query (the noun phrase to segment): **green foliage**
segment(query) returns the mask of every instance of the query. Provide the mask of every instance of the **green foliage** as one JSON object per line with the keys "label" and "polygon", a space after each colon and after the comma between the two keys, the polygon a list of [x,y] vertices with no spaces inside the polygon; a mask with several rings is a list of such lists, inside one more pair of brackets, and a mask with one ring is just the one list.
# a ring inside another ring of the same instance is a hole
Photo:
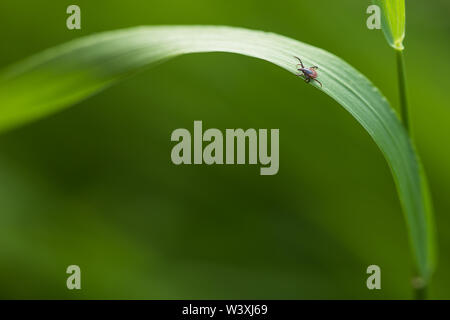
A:
{"label": "green foliage", "polygon": [[[337,101],[367,130],[384,155],[391,169],[405,214],[418,272],[425,279],[429,279],[434,266],[434,237],[433,218],[428,189],[420,162],[407,133],[387,101],[375,86],[359,72],[338,57],[321,49],[275,34],[236,28],[211,26],[173,26],[169,27],[143,27],[99,34],[80,39],[46,51],[9,68],[0,75],[0,130],[6,130],[45,116],[74,104],[126,77],[151,65],[183,54],[203,52],[232,52],[266,60],[295,74],[297,61],[293,56],[300,56],[305,64],[319,66],[319,77],[323,84],[323,90],[315,83],[311,84]],[[304,82],[299,79],[299,86],[305,86]]]}
{"label": "green foliage", "polygon": [[403,42],[405,35],[405,0],[374,0],[374,3],[380,7],[382,11],[381,19],[382,23],[382,28],[385,36],[390,46],[397,50],[404,50]]}

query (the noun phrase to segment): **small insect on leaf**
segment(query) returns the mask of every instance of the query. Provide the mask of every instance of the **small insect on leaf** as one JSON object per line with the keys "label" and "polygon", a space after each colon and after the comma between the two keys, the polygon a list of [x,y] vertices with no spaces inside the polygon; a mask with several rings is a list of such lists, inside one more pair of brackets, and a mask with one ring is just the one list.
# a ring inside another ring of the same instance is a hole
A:
{"label": "small insect on leaf", "polygon": [[[302,77],[305,81],[306,82],[310,84],[311,80],[315,81],[320,84],[321,87],[323,87],[321,82],[315,78],[319,77],[318,76],[317,70],[318,68],[317,66],[313,66],[306,69],[301,59],[295,56],[295,58],[301,63],[297,64],[297,70],[301,72],[302,72],[302,74],[298,74],[296,75]],[[298,66],[301,66],[300,69]]]}

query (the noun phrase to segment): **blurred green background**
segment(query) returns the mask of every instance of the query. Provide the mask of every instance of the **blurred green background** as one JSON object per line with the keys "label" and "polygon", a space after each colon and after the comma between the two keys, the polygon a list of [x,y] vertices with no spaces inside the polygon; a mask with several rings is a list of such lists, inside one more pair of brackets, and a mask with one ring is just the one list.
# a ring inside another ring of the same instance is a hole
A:
{"label": "blurred green background", "polygon": [[[150,69],[67,110],[0,136],[0,298],[243,299],[407,299],[412,297],[410,282],[413,266],[404,221],[391,174],[382,155],[364,129],[334,101],[283,70],[265,62],[232,54],[215,53],[184,56]],[[272,31],[321,47],[343,58],[372,80],[396,107],[398,101],[394,53],[386,43],[381,32],[366,29],[366,9],[371,1],[343,0],[312,1],[300,0],[272,1],[243,0],[147,1],[25,1],[1,0],[0,5],[0,68],[47,48],[91,33],[140,25],[173,24],[220,24]],[[446,0],[407,1],[406,58],[414,133],[429,179],[434,200],[439,240],[439,264],[430,291],[430,298],[450,298],[450,156],[449,56],[450,2]],[[170,132],[181,127],[192,130],[193,120],[202,120],[204,128],[280,128],[280,172],[274,176],[259,176],[259,166],[175,166],[170,159]],[[82,269],[82,291],[66,289],[66,266],[77,263]],[[66,27],[66,7],[71,4],[81,5],[82,31],[69,31]],[[374,263],[381,267],[382,291],[366,289],[366,267]]]}

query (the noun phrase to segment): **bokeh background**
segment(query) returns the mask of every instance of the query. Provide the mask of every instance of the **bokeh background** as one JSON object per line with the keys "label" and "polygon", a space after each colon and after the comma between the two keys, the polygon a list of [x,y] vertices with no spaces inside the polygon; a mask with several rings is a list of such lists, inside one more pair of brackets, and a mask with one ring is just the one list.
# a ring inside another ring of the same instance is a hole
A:
{"label": "bokeh background", "polygon": [[[0,136],[0,298],[229,299],[407,299],[412,297],[410,282],[413,266],[403,217],[388,166],[371,138],[349,114],[330,98],[273,65],[255,59],[229,54],[216,53],[184,56],[148,70],[69,109]],[[1,0],[0,5],[0,68],[47,48],[91,33],[140,25],[173,24],[220,24],[272,31],[321,47],[343,58],[372,80],[396,107],[398,101],[394,52],[388,47],[381,32],[366,29],[368,0],[313,1],[299,0],[267,1],[250,0],[90,1],[26,1]],[[407,1],[406,61],[415,137],[429,178],[434,201],[439,238],[439,264],[430,291],[430,298],[450,298],[450,117],[449,0]],[[204,128],[280,128],[280,170],[277,176],[259,176],[259,166],[174,166],[170,159],[170,132],[179,127],[191,129],[195,120],[202,120]],[[68,31],[65,25],[66,9],[69,4],[81,5],[82,31]],[[82,269],[82,291],[66,289],[66,266],[77,263]],[[382,269],[382,291],[366,289],[366,268],[375,263]]]}

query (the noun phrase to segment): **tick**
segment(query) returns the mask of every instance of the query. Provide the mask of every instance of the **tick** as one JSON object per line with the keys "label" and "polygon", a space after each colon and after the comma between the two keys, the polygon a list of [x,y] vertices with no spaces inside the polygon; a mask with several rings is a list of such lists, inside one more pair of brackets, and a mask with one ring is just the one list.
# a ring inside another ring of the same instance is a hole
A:
{"label": "tick", "polygon": [[[313,66],[308,68],[305,68],[300,58],[296,57],[295,58],[299,60],[300,64],[297,65],[297,70],[302,72],[302,74],[298,74],[296,75],[301,77],[306,81],[304,82],[310,83],[311,81],[312,80],[318,82],[322,88],[322,84],[319,80],[315,79],[319,76],[318,75],[316,70],[319,68],[317,66]],[[299,65],[302,67],[300,68],[298,68]]]}

